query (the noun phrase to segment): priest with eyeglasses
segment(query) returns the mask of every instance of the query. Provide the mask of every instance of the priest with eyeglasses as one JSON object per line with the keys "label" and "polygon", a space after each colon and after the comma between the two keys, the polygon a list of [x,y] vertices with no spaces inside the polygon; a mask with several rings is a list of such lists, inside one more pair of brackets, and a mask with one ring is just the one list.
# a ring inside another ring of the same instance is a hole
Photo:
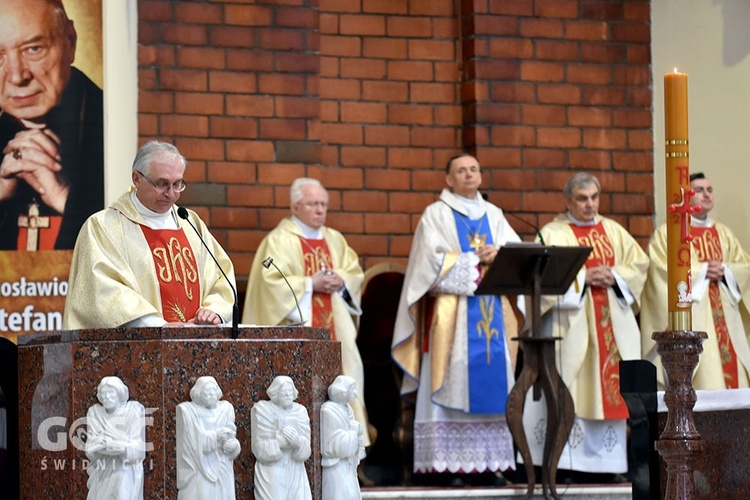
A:
{"label": "priest with eyeglasses", "polygon": [[[309,326],[328,328],[332,339],[341,342],[343,373],[357,380],[357,398],[350,403],[357,419],[368,430],[368,422],[364,407],[364,372],[363,363],[356,343],[357,333],[355,318],[362,314],[359,304],[364,274],[357,254],[339,231],[325,225],[328,210],[329,194],[317,178],[297,178],[290,186],[290,216],[283,218],[259,245],[249,275],[242,322],[260,325],[277,325],[303,323]],[[278,263],[278,271],[267,266],[269,256]],[[366,446],[371,443],[366,432]]]}
{"label": "priest with eyeglasses", "polygon": [[[176,203],[187,186],[183,178],[187,162],[174,145],[151,140],[138,151],[132,167],[133,186],[109,207],[89,217],[81,229],[74,249],[69,278],[69,287],[63,319],[63,329],[126,327],[151,327],[169,325],[217,325],[231,319],[235,295],[228,282],[235,282],[233,266],[228,256],[195,212],[187,210],[186,219],[179,217]],[[228,280],[217,267],[206,247],[210,249]]]}

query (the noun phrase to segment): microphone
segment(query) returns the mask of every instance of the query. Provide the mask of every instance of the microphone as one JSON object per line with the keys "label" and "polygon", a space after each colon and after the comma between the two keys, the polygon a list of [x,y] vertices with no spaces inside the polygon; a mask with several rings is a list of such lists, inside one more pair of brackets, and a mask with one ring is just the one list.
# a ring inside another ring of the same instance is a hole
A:
{"label": "microphone", "polygon": [[[546,246],[542,235],[539,228],[535,225],[512,213],[507,211],[503,210],[503,214],[507,216],[509,215],[513,218],[522,222],[528,226],[534,229],[536,235],[539,239],[542,246]],[[488,195],[485,193],[481,193],[482,198],[486,201],[488,199]]]}
{"label": "microphone", "polygon": [[293,296],[295,303],[300,319],[300,325],[303,325],[305,323],[296,295],[294,291],[283,272],[280,269],[273,261],[273,258],[269,256],[262,263],[263,267],[267,269],[272,265],[280,274],[287,285]]}
{"label": "microphone", "polygon": [[237,340],[239,332],[239,308],[236,288],[229,279],[218,262],[216,258],[203,239],[197,229],[189,219],[188,211],[183,207],[178,207],[177,212],[179,217],[185,220],[193,229],[201,242],[217,266],[219,270],[229,285],[233,293],[234,297],[232,316],[232,338]]}

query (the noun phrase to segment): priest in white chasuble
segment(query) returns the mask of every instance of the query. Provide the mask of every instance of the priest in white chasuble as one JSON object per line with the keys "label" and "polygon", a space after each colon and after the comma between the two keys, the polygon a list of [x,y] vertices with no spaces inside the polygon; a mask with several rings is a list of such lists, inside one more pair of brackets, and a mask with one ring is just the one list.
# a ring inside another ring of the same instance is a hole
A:
{"label": "priest in white chasuble", "polygon": [[[77,240],[72,259],[63,323],[63,329],[157,326],[168,324],[216,325],[231,320],[234,295],[229,284],[188,222],[178,217],[175,204],[186,187],[183,177],[187,162],[173,145],[152,140],[137,152],[132,169],[133,187],[108,208],[93,215],[84,223]],[[188,217],[213,253],[222,269],[234,284],[234,271],[230,259],[196,214],[188,210]]]}
{"label": "priest in white chasuble", "polygon": [[[594,248],[564,296],[544,296],[542,300],[542,332],[562,339],[557,344],[557,368],[574,401],[575,421],[559,464],[559,468],[584,472],[620,474],[627,471],[627,452],[626,421],[629,414],[624,401],[620,395],[619,361],[640,359],[640,336],[636,317],[648,267],[648,256],[626,229],[616,222],[598,214],[601,190],[598,178],[581,171],[570,178],[563,189],[567,211],[540,229],[545,244],[552,246],[583,246]],[[535,465],[541,465],[545,417],[544,398],[534,402],[529,391],[524,419],[524,425]]]}
{"label": "priest in white chasuble", "polygon": [[[329,200],[328,193],[319,181],[309,178],[297,178],[290,187],[291,216],[283,219],[263,240],[258,248],[250,271],[242,319],[243,323],[262,325],[279,325],[303,322],[308,326],[329,328],[332,340],[341,342],[343,373],[357,380],[357,397],[351,404],[358,421],[368,428],[364,402],[364,368],[356,342],[357,330],[354,318],[361,315],[360,298],[364,274],[357,255],[340,232],[325,225]],[[273,267],[267,268],[263,263],[270,256],[284,275]]]}
{"label": "priest in white chasuble", "polygon": [[[692,250],[691,255],[691,269],[692,287],[685,293],[690,293],[692,304],[692,330],[706,332],[709,337],[702,343],[703,350],[693,375],[694,389],[710,390],[749,387],[750,349],[748,342],[750,283],[750,257],[742,248],[739,241],[728,227],[711,219],[709,215],[714,205],[714,191],[710,180],[702,173],[690,174],[690,186],[695,192],[690,205],[702,207],[700,211],[691,215]],[[654,233],[649,245],[650,266],[640,319],[641,323],[643,357],[657,365],[657,380],[663,388],[666,382],[661,360],[651,336],[655,331],[664,331],[668,328],[667,307],[667,237],[666,224],[662,224]]]}
{"label": "priest in white chasuble", "polygon": [[449,160],[446,169],[447,188],[441,192],[439,200],[425,209],[415,232],[400,299],[392,345],[392,356],[404,373],[401,393],[408,397],[416,392],[416,409],[414,427],[414,472],[474,474],[455,479],[477,484],[477,473],[493,473],[515,468],[512,437],[506,421],[505,406],[508,394],[514,383],[514,353],[508,340],[517,336],[524,320],[520,311],[523,306],[523,297],[478,296],[474,294],[485,270],[494,260],[500,246],[509,242],[519,242],[520,238],[506,220],[501,209],[483,199],[478,190],[482,182],[481,169],[476,157],[463,153]]}

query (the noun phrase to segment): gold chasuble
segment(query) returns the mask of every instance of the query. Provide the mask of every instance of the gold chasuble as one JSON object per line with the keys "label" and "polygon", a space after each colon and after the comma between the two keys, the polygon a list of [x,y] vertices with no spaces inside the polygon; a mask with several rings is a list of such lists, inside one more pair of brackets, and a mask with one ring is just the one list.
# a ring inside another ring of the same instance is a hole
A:
{"label": "gold chasuble", "polygon": [[[731,341],[722,304],[721,295],[718,282],[711,280],[708,286],[708,291],[711,311],[713,318],[717,341],[719,348],[721,362],[726,388],[738,388],[738,367],[736,354]],[[715,261],[724,262],[719,235],[716,226],[708,227],[699,227],[693,226],[690,231],[694,238],[692,244],[699,262]]]}
{"label": "gold chasuble", "polygon": [[215,311],[222,319],[231,318],[234,299],[233,290],[218,270],[211,256],[201,242],[201,237],[233,284],[235,270],[229,257],[210,233],[205,224],[193,211],[187,211],[197,229],[198,235],[178,216],[174,206],[169,216],[175,220],[179,229],[150,230],[147,221],[137,210],[131,198],[131,193],[125,193],[108,208],[91,216],[81,228],[71,262],[68,294],[63,319],[63,329],[100,328],[118,327],[147,316],[155,316],[158,322],[183,321],[193,319],[198,308],[203,307]]}
{"label": "gold chasuble", "polygon": [[[590,286],[595,316],[596,341],[598,348],[604,418],[610,420],[624,419],[628,418],[628,412],[625,403],[620,394],[619,373],[619,362],[621,358],[615,341],[610,312],[610,305],[606,288]],[[592,226],[578,226],[574,224],[569,224],[580,246],[591,246],[593,250],[586,262],[586,269],[603,265],[612,268],[615,264],[615,252],[601,221]]]}
{"label": "gold chasuble", "polygon": [[170,230],[171,229],[156,230],[141,225],[142,230],[150,248],[154,263],[161,298],[162,316],[168,322],[186,322],[194,317],[196,312],[200,307],[200,289],[198,281],[197,266],[193,251],[182,229]]}
{"label": "gold chasuble", "polygon": [[[559,336],[556,361],[559,371],[573,398],[575,409],[573,429],[560,458],[559,468],[588,472],[622,473],[628,470],[627,451],[627,408],[619,393],[618,361],[640,359],[640,334],[636,317],[649,263],[647,254],[623,226],[611,219],[597,215],[593,225],[582,225],[564,212],[539,230],[547,246],[591,246],[592,251],[584,267],[578,271],[575,281],[563,295],[542,296],[542,331],[552,336]],[[547,412],[542,400],[535,402],[529,393],[524,412],[524,427],[527,433],[546,427]],[[593,287],[586,284],[586,270],[598,265],[609,266],[616,283],[605,287]],[[529,440],[534,465],[542,465],[543,447],[538,441]]]}
{"label": "gold chasuble", "polygon": [[[312,276],[320,271],[332,270],[342,278],[354,303],[359,304],[364,274],[359,263],[359,257],[339,231],[328,227],[322,227],[322,240],[306,239],[291,216],[283,219],[261,242],[257,249],[249,276],[242,318],[242,322],[260,325],[281,325],[300,320],[290,316],[290,311],[296,310],[294,299],[288,290],[290,286],[297,297],[305,297]],[[357,397],[350,403],[358,421],[367,429],[368,423],[364,406],[364,370],[357,344],[357,327],[342,294],[336,292],[331,294],[322,294],[327,300],[325,305],[314,296],[299,300],[305,324],[329,328],[341,346],[341,360],[343,374],[353,377],[357,382]],[[280,273],[263,268],[262,261],[268,256],[272,256],[286,275],[286,283]],[[365,432],[366,445],[369,445],[369,434]]]}
{"label": "gold chasuble", "polygon": [[[312,276],[321,271],[325,272],[333,269],[332,259],[327,245],[325,239],[309,239],[299,236],[302,249],[304,266],[304,276]],[[327,293],[313,292],[312,297],[312,327],[319,327],[328,328],[331,333],[331,340],[337,340],[335,330],[334,316],[332,308],[331,295]]]}
{"label": "gold chasuble", "polygon": [[[750,330],[750,256],[745,252],[736,236],[726,225],[710,220],[693,219],[690,230],[694,239],[691,246],[692,304],[692,324],[694,330],[707,332],[708,337],[702,344],[703,351],[693,374],[693,388],[703,390],[718,390],[728,388],[748,388],[750,368],[750,350],[747,335]],[[666,225],[662,224],[654,233],[649,244],[650,265],[648,271],[648,281],[643,292],[640,319],[643,358],[657,365],[657,381],[661,389],[666,384],[660,356],[656,351],[656,345],[651,337],[653,332],[667,329],[667,237]],[[721,262],[725,276],[719,281],[712,281],[707,276],[707,265],[709,261]]]}

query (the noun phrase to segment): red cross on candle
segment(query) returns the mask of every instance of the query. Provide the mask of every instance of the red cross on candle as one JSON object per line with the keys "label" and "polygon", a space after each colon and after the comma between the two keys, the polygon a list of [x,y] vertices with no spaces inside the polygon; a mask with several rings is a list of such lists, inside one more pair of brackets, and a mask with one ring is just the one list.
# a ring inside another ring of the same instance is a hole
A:
{"label": "red cross on candle", "polygon": [[681,198],[679,204],[672,204],[668,207],[670,212],[676,212],[680,214],[681,240],[684,243],[690,243],[693,239],[693,235],[690,234],[690,215],[702,210],[702,206],[691,206],[689,203],[692,197],[696,192],[692,189],[680,188],[680,196]]}

